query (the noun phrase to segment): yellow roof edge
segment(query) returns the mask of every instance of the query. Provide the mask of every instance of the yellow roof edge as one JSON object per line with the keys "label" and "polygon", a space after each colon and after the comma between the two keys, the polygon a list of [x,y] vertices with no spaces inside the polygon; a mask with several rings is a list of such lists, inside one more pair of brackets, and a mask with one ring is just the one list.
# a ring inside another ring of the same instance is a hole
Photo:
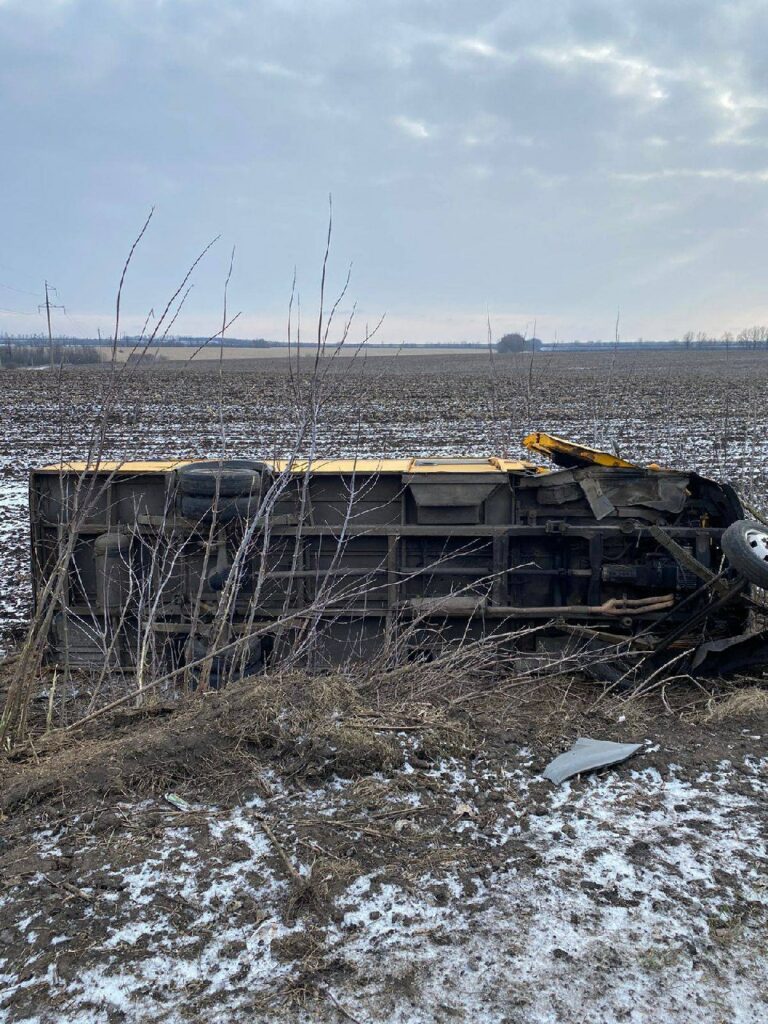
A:
{"label": "yellow roof edge", "polygon": [[[524,460],[512,460],[496,457],[481,460],[471,459],[435,457],[434,459],[424,458],[377,459],[316,459],[309,462],[305,459],[287,460],[264,460],[266,464],[278,472],[284,472],[289,468],[294,475],[309,471],[315,474],[349,474],[353,473],[374,474],[430,474],[536,472],[549,472],[545,468]],[[56,474],[61,472],[74,473],[94,472],[103,473],[166,473],[188,464],[215,460],[177,459],[150,461],[101,461],[95,464],[84,461],[72,461],[35,468],[32,472]]]}
{"label": "yellow roof edge", "polygon": [[158,472],[169,472],[179,467],[200,460],[186,459],[179,459],[175,460],[146,460],[124,461],[104,460],[97,463],[82,461],[71,461],[34,468],[32,472],[56,473],[63,472],[98,472],[102,473],[125,472],[132,473],[143,472],[147,473]]}
{"label": "yellow roof edge", "polygon": [[309,471],[323,474],[346,473],[403,473],[408,471],[413,460],[409,458],[397,459],[371,459],[363,458],[341,459],[321,459],[309,460],[302,458],[291,460],[264,460],[278,472],[284,472],[290,467],[292,473],[299,474]]}

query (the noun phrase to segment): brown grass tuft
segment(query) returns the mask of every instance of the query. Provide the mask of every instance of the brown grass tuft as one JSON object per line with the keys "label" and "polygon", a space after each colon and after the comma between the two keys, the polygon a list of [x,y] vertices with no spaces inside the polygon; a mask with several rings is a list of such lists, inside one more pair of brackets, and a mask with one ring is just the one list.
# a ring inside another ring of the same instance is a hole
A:
{"label": "brown grass tuft", "polygon": [[734,692],[717,702],[702,715],[702,722],[719,722],[739,718],[747,718],[768,713],[768,690],[755,687],[750,687]]}

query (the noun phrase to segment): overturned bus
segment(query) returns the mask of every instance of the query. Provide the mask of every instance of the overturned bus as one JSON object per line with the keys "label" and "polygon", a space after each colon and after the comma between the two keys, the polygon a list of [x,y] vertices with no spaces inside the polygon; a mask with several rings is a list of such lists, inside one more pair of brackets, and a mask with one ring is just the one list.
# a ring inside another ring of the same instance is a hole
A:
{"label": "overturned bus", "polygon": [[[433,658],[449,647],[481,640],[495,643],[530,664],[585,650],[608,679],[625,673],[635,654],[650,666],[678,656],[713,666],[765,659],[765,636],[748,632],[755,599],[750,587],[768,585],[768,528],[747,519],[734,489],[690,472],[640,465],[539,432],[524,439],[525,447],[552,459],[554,468],[499,458],[439,458],[265,461],[245,459],[53,465],[32,471],[30,486],[33,579],[37,618],[44,626],[51,661],[64,666],[187,675],[198,686],[201,672],[210,685],[287,660],[320,669],[353,661],[394,663],[411,658]],[[597,656],[610,648],[625,661]]]}

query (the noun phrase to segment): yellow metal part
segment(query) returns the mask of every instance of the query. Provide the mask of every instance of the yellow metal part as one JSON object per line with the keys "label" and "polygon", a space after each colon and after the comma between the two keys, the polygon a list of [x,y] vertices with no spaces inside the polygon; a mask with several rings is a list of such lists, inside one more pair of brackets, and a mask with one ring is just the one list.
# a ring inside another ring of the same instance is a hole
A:
{"label": "yellow metal part", "polygon": [[295,460],[290,464],[284,460],[278,460],[271,464],[276,471],[283,472],[290,466],[291,472],[295,474],[303,474],[309,469],[314,474],[342,475],[359,474],[415,474],[500,473],[537,469],[531,463],[519,461],[509,462],[496,458],[483,459],[434,457],[430,458],[377,459],[335,459],[331,460],[317,459],[310,464],[304,459]]}
{"label": "yellow metal part", "polygon": [[171,471],[196,460],[182,459],[178,460],[152,461],[128,461],[124,462],[112,461],[101,461],[97,463],[89,463],[82,461],[75,461],[58,464],[47,465],[36,470],[36,472],[55,473],[65,472],[70,473],[96,472],[101,473],[163,473]]}
{"label": "yellow metal part", "polygon": [[569,456],[584,463],[613,468],[637,468],[637,464],[625,460],[606,452],[579,445],[559,437],[539,432],[529,434],[523,440],[523,445],[530,450],[538,452],[552,459],[557,455]]}
{"label": "yellow metal part", "polygon": [[[452,458],[433,458],[373,459],[317,459],[311,462],[305,459],[287,460],[265,460],[265,464],[278,473],[289,472],[297,476],[309,471],[314,474],[335,475],[370,474],[419,474],[494,473],[527,472],[546,473],[548,469],[523,460],[507,460],[495,457],[486,459]],[[76,461],[40,467],[37,472],[56,474],[61,472],[72,473],[95,472],[107,474],[120,473],[144,474],[165,473],[194,462],[203,462],[209,460],[181,460],[123,462],[103,461],[96,464]]]}
{"label": "yellow metal part", "polygon": [[300,475],[304,474],[309,470],[316,474],[361,474],[402,473],[407,472],[412,460],[408,459],[364,459],[318,459],[311,461],[304,459],[267,461],[266,464],[278,473],[282,473],[289,469],[292,474]]}
{"label": "yellow metal part", "polygon": [[[310,464],[304,459],[294,460],[290,465],[291,471],[296,474],[306,473],[309,464],[312,473],[348,475],[352,473],[365,474],[420,474],[495,473],[525,472],[548,473],[548,469],[525,460],[509,460],[496,457],[485,459],[435,457],[431,458],[388,459],[353,459],[315,460]],[[285,459],[267,463],[278,472],[284,472],[289,465]]]}
{"label": "yellow metal part", "polygon": [[503,472],[534,472],[538,474],[544,474],[552,472],[547,468],[525,460],[510,460],[498,458],[493,458],[489,461],[495,465]]}

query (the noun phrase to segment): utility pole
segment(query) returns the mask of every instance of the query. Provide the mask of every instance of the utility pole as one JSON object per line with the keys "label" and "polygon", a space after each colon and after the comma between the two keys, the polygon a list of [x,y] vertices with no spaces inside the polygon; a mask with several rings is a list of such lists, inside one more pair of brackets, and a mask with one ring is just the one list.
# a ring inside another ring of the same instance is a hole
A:
{"label": "utility pole", "polygon": [[54,287],[49,285],[46,279],[45,284],[45,304],[38,306],[38,312],[45,308],[47,320],[47,327],[49,344],[50,362],[51,369],[53,369],[54,363],[54,354],[52,333],[51,320],[51,308],[58,308],[62,310],[66,313],[65,307],[61,305],[50,304],[49,290],[56,291]]}

